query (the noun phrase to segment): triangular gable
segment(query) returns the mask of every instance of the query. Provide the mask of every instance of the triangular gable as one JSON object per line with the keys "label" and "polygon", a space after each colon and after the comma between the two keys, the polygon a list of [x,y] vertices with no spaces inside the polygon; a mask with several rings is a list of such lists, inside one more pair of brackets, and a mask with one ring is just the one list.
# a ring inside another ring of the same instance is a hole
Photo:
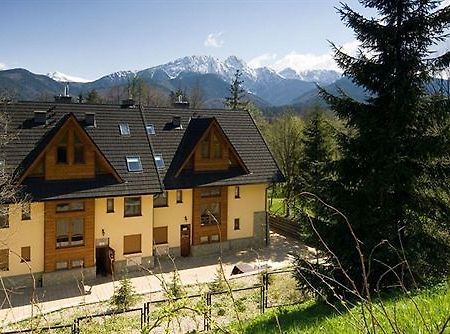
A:
{"label": "triangular gable", "polygon": [[71,113],[65,115],[41,140],[33,151],[29,153],[27,157],[24,160],[23,171],[18,178],[18,182],[22,183],[25,178],[28,177],[41,161],[50,148],[56,144],[61,134],[69,129],[69,127],[73,127],[77,134],[94,147],[95,152],[99,158],[99,161],[102,165],[118,182],[123,183],[122,179],[115,169],[111,164],[97,145],[92,139],[86,131],[80,124],[74,115]]}
{"label": "triangular gable", "polygon": [[212,117],[213,118],[195,118],[191,120],[175,155],[174,162],[175,163],[174,167],[175,177],[178,177],[181,172],[186,166],[195,153],[195,152],[204,139],[209,135],[210,131],[214,131],[225,142],[227,147],[231,153],[233,158],[246,174],[250,172],[227,136],[224,132],[216,118]]}

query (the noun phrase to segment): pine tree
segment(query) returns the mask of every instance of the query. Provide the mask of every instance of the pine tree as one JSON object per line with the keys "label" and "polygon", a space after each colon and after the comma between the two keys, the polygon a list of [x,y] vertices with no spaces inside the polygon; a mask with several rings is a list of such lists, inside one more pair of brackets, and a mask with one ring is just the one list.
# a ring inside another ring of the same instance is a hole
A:
{"label": "pine tree", "polygon": [[[378,17],[367,19],[344,4],[338,9],[342,19],[355,33],[361,44],[360,51],[357,56],[351,56],[334,46],[335,59],[346,75],[369,92],[371,97],[364,102],[355,101],[342,93],[336,97],[322,90],[322,95],[340,117],[346,122],[352,134],[341,138],[343,156],[338,165],[338,179],[333,190],[333,204],[346,215],[359,241],[366,271],[362,272],[359,255],[355,249],[355,242],[343,219],[324,223],[318,229],[324,240],[339,258],[343,267],[361,290],[364,284],[363,276],[368,276],[369,289],[398,283],[400,277],[405,284],[411,283],[407,278],[410,269],[416,281],[421,283],[448,275],[450,270],[450,237],[448,224],[450,216],[450,183],[448,179],[450,172],[449,99],[442,96],[429,96],[426,89],[434,74],[449,66],[450,52],[435,58],[430,51],[435,42],[444,40],[444,33],[450,24],[450,5],[438,10],[439,1],[411,0],[360,0],[360,4],[378,11]],[[341,274],[339,278],[342,284],[351,284]],[[333,265],[329,265],[325,271],[333,271]],[[339,270],[334,270],[334,277],[338,276]],[[332,256],[329,262],[336,264]]]}
{"label": "pine tree", "polygon": [[302,134],[302,146],[303,148],[298,166],[298,177],[294,186],[300,205],[300,211],[313,216],[318,216],[321,206],[316,199],[308,196],[298,196],[303,192],[308,192],[313,194],[324,200],[329,196],[327,194],[333,174],[331,168],[331,162],[335,159],[337,150],[333,131],[333,128],[326,118],[324,111],[319,109],[314,111],[307,122]]}
{"label": "pine tree", "polygon": [[245,90],[242,88],[243,80],[241,79],[242,73],[238,68],[235,73],[234,78],[230,86],[230,96],[226,97],[224,103],[226,108],[233,110],[247,110],[248,104],[249,102],[245,100],[245,94],[246,96]]}

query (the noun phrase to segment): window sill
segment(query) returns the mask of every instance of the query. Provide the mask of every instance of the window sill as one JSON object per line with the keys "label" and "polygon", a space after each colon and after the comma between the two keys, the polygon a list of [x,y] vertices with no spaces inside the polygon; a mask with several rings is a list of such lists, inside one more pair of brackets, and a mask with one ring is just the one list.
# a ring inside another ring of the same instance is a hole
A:
{"label": "window sill", "polygon": [[125,258],[130,258],[138,256],[142,256],[142,251],[140,252],[132,253],[128,253],[124,254],[126,253],[123,254]]}
{"label": "window sill", "polygon": [[138,214],[140,215],[124,215],[124,218],[141,217],[142,217],[142,214]]}
{"label": "window sill", "polygon": [[154,206],[154,209],[161,208],[168,208],[169,206],[170,205],[165,205],[163,206]]}

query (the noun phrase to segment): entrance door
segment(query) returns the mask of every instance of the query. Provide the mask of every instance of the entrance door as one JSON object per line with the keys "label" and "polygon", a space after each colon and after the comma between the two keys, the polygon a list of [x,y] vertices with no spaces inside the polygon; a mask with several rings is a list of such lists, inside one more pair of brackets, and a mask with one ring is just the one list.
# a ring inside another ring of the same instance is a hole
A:
{"label": "entrance door", "polygon": [[115,251],[110,247],[108,246],[102,246],[100,247],[96,247],[96,274],[99,275],[99,274],[103,276],[111,275],[113,270],[113,264],[115,255]]}
{"label": "entrance door", "polygon": [[181,256],[185,257],[190,255],[190,247],[191,243],[190,230],[190,225],[188,224],[183,224],[185,225],[181,225],[180,231],[180,235],[181,243],[180,241],[181,247]]}

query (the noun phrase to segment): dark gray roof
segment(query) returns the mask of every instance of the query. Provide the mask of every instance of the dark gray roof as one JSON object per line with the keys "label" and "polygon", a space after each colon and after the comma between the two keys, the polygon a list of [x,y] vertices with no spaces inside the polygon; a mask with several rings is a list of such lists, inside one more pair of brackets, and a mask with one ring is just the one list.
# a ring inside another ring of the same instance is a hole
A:
{"label": "dark gray roof", "polygon": [[[23,189],[36,200],[44,200],[70,198],[118,196],[159,193],[164,187],[170,189],[212,185],[227,185],[276,182],[282,180],[282,176],[274,160],[252,118],[247,112],[222,110],[204,110],[157,108],[123,108],[113,105],[70,104],[47,102],[21,102],[7,105],[6,109],[10,119],[9,129],[17,134],[16,138],[8,145],[4,153],[7,171],[18,176],[29,166],[69,116],[73,114],[80,124],[120,177],[122,182],[110,177],[101,177],[96,180],[62,181],[26,180]],[[177,169],[184,161],[204,132],[215,119],[248,170],[234,169],[224,172],[215,172],[195,173],[183,172],[175,178]],[[143,166],[143,172],[128,172],[126,164],[126,156],[139,155]],[[45,126],[36,126],[33,121],[34,110],[47,110],[49,120]],[[96,127],[84,126],[85,113],[96,113]],[[128,123],[131,131],[131,136],[120,136],[119,125],[122,121]],[[162,154],[166,167],[162,170],[157,170],[154,159],[154,154]],[[145,124],[154,124],[156,135],[146,134]],[[174,128],[172,122],[173,116],[181,117],[181,128]]]}
{"label": "dark gray roof", "polygon": [[[280,182],[283,177],[274,159],[253,120],[249,113],[243,111],[213,110],[172,109],[144,108],[144,115],[146,122],[154,125],[156,134],[151,136],[152,144],[155,153],[162,153],[167,169],[160,171],[166,189],[185,188],[200,186],[211,186]],[[249,173],[244,173],[240,170],[231,170],[219,173],[215,172],[195,173],[184,172],[174,177],[181,159],[191,152],[183,152],[182,148],[191,149],[195,146],[195,139],[199,139],[203,133],[208,127],[213,119],[217,121],[225,135],[243,162]],[[171,124],[174,116],[181,117],[182,128],[174,128]],[[192,130],[191,123],[194,119],[195,126]]]}
{"label": "dark gray roof", "polygon": [[[154,159],[142,119],[140,108],[121,109],[120,106],[106,105],[69,104],[25,102],[7,104],[7,110],[10,121],[9,129],[13,132],[17,132],[17,137],[6,149],[5,156],[7,171],[18,176],[30,164],[56,131],[68,115],[72,113],[124,182],[114,182],[82,181],[74,182],[60,181],[46,182],[47,186],[43,187],[38,181],[32,182],[26,188],[27,192],[35,199],[54,199],[59,198],[118,196],[141,194],[148,194],[161,192],[161,183],[154,163]],[[143,172],[128,172],[125,157],[129,155],[139,155],[143,166]],[[44,110],[48,112],[47,122],[45,126],[35,126],[33,119],[35,110]],[[96,127],[84,127],[85,113],[92,113],[96,113]],[[118,124],[124,122],[129,124],[131,136],[120,136]]]}

